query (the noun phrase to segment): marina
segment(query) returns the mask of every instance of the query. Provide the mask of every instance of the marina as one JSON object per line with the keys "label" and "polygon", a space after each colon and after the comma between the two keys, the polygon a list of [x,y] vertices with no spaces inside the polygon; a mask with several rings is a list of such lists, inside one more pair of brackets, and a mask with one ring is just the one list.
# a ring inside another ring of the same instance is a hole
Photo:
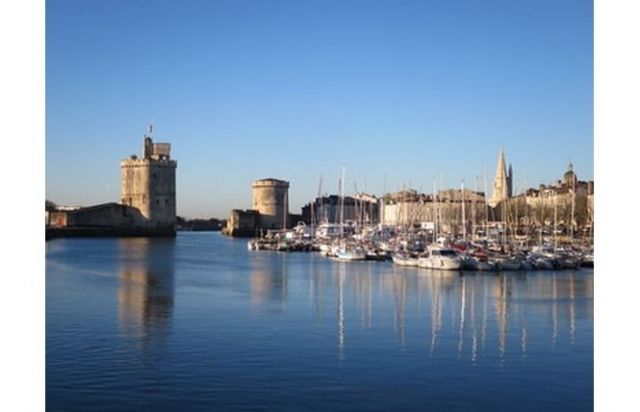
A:
{"label": "marina", "polygon": [[[318,197],[304,208],[300,219],[293,225],[294,216],[288,212],[288,182],[271,178],[258,180],[252,184],[253,198],[252,210],[233,210],[224,233],[230,236],[256,234],[247,244],[248,250],[295,251],[318,252],[323,256],[344,261],[371,260],[379,261],[390,260],[396,265],[417,267],[425,269],[483,271],[502,272],[590,268],[594,267],[593,228],[593,182],[579,181],[571,163],[560,180],[550,186],[541,185],[539,190],[529,189],[518,195],[513,192],[513,166],[506,167],[504,151],[500,148],[491,198],[487,197],[486,184],[484,192],[468,191],[462,182],[459,190],[437,190],[435,182],[432,195],[406,189],[396,193],[387,193],[380,198],[360,193],[353,196],[345,196],[345,167],[339,184],[340,194],[336,196],[320,196],[322,180]],[[243,216],[251,216],[251,221],[243,221]]]}
{"label": "marina", "polygon": [[[501,243],[496,239],[479,239],[470,241],[442,236],[434,240],[433,232],[411,228],[365,227],[361,229],[339,230],[328,232],[322,228],[315,230],[300,224],[291,230],[269,231],[265,237],[251,239],[246,243],[249,251],[316,252],[325,257],[343,260],[363,260],[382,261],[389,260],[399,266],[411,266],[429,269],[480,271],[517,271],[577,269],[594,267],[593,245],[579,241],[545,239],[542,243],[535,239],[530,242],[519,240],[518,245]],[[351,233],[346,235],[340,233]]]}

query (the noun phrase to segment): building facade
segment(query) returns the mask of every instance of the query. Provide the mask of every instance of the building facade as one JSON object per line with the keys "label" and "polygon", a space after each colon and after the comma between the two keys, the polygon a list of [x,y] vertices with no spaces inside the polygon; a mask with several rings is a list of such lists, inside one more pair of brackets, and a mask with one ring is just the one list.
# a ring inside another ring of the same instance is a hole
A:
{"label": "building facade", "polygon": [[484,221],[487,217],[487,210],[484,193],[472,191],[468,189],[460,190],[449,189],[437,192],[435,196],[431,194],[420,194],[413,190],[407,190],[386,195],[383,201],[381,222],[387,226],[403,226],[408,225],[433,227],[437,225],[439,230],[450,232],[462,227],[463,223],[470,228],[476,223]]}
{"label": "building facade", "polygon": [[342,198],[338,195],[331,195],[319,197],[312,202],[306,204],[302,209],[302,215],[303,221],[307,224],[317,224],[326,223],[335,224],[340,223],[341,218],[344,223],[351,222],[366,224],[374,224],[379,223],[380,212],[379,211],[379,200],[374,196],[361,193],[354,196],[345,196]]}

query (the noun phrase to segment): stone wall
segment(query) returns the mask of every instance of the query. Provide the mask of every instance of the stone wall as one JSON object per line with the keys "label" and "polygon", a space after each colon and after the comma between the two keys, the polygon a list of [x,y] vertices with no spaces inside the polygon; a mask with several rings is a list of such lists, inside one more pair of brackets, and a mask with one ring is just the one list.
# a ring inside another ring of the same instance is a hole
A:
{"label": "stone wall", "polygon": [[233,209],[227,221],[227,224],[223,230],[223,234],[230,236],[253,236],[258,235],[261,224],[261,216],[257,210],[245,210]]}
{"label": "stone wall", "polygon": [[78,227],[118,227],[122,228],[131,227],[144,227],[145,223],[145,219],[138,209],[131,207],[115,203],[102,204],[70,211],[56,211],[51,214],[50,226],[55,227],[65,227],[69,228]]}

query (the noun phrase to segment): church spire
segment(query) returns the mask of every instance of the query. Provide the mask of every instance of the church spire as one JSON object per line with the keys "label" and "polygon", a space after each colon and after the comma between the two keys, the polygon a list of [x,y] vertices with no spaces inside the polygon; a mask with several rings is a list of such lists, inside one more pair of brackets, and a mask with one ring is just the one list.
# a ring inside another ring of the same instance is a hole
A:
{"label": "church spire", "polygon": [[506,167],[506,163],[504,153],[502,146],[501,147],[498,155],[496,172],[493,185],[493,192],[488,204],[492,207],[494,207],[501,202],[509,197],[509,185]]}

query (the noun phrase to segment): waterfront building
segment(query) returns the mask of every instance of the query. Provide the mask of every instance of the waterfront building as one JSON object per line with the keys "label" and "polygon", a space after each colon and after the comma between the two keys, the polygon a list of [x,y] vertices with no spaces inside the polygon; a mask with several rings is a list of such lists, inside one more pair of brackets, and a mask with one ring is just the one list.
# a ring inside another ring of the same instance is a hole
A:
{"label": "waterfront building", "polygon": [[149,135],[144,136],[141,159],[134,155],[121,161],[121,203],[112,202],[86,207],[63,208],[59,207],[54,211],[49,211],[47,236],[175,236],[176,214],[176,180],[175,176],[177,161],[170,159],[170,143],[154,143]]}

